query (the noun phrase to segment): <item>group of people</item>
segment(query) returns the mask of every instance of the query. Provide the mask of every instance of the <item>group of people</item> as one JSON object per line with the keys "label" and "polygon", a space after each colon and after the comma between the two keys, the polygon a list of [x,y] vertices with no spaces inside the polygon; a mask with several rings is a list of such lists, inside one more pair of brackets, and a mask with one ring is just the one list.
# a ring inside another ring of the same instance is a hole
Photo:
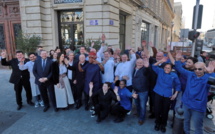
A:
{"label": "group of people", "polygon": [[[207,103],[207,96],[209,88],[207,81],[210,76],[215,76],[214,72],[215,64],[214,60],[210,62],[206,68],[204,61],[198,62],[197,58],[183,56],[179,50],[173,58],[168,45],[166,53],[162,52],[157,52],[156,48],[150,43],[153,53],[151,57],[147,48],[147,44],[144,40],[136,53],[133,49],[129,49],[122,53],[120,49],[114,49],[110,47],[105,48],[104,39],[99,50],[93,49],[93,42],[91,47],[88,52],[85,47],[81,46],[78,53],[67,47],[63,53],[60,49],[46,51],[41,47],[38,48],[37,53],[29,53],[29,59],[25,58],[22,51],[16,51],[16,58],[10,60],[6,60],[6,51],[2,51],[1,56],[1,64],[5,66],[12,66],[12,72],[10,82],[14,84],[14,89],[16,94],[17,110],[22,109],[22,86],[25,90],[28,104],[36,107],[40,106],[44,106],[43,112],[46,112],[50,107],[49,99],[56,113],[59,109],[67,110],[71,104],[78,110],[84,102],[85,110],[92,110],[92,117],[97,116],[97,122],[101,122],[111,114],[115,117],[114,122],[118,123],[123,121],[126,115],[130,113],[135,104],[138,121],[140,125],[144,124],[146,117],[147,102],[149,101],[150,118],[155,118],[155,124],[154,129],[157,131],[165,132],[168,118],[168,114],[170,107],[183,108],[184,112],[184,133],[190,134],[190,123],[193,119],[195,129],[195,133],[203,134],[203,119]],[[34,99],[34,104],[32,101],[32,95]],[[133,104],[133,98],[135,103]]]}

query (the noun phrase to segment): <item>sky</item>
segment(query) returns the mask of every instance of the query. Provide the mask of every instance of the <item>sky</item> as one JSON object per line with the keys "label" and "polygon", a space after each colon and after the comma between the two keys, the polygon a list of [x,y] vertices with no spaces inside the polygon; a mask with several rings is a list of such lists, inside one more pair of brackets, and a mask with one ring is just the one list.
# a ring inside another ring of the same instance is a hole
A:
{"label": "sky", "polygon": [[[213,20],[215,16],[215,0],[200,0],[200,4],[204,5],[203,6],[203,11],[202,22],[201,29],[197,30],[200,31],[206,31],[210,29],[212,29]],[[196,0],[174,0],[174,2],[181,2],[182,4],[183,16],[185,19],[185,28],[187,28],[191,29],[192,27],[193,10],[193,8],[196,4]]]}

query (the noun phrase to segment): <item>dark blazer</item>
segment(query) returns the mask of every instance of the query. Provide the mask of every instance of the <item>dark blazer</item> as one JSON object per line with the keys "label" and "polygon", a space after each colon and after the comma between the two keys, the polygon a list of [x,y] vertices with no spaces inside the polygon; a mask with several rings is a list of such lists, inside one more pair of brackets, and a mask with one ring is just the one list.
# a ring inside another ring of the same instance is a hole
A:
{"label": "dark blazer", "polygon": [[[27,69],[22,71],[20,70],[18,65],[19,63],[18,59],[16,58],[13,59],[9,61],[6,60],[6,58],[4,58],[1,60],[1,64],[4,66],[11,66],[12,70],[12,72],[9,82],[15,84],[16,84],[21,80],[19,79],[23,78],[23,81],[29,82],[30,75],[28,70]],[[24,63],[28,62],[29,60],[30,59],[25,59]]]}
{"label": "dark blazer", "polygon": [[[133,87],[136,92],[144,92],[149,90],[149,79],[150,69],[149,67],[147,68],[143,67],[136,71],[135,68],[134,71],[132,79],[132,83]],[[136,75],[135,73],[136,72]]]}
{"label": "dark blazer", "polygon": [[35,83],[39,85],[43,84],[40,82],[39,81],[40,78],[45,77],[49,79],[44,83],[47,85],[53,84],[52,75],[52,65],[53,61],[51,59],[47,58],[46,61],[46,65],[44,70],[43,72],[42,63],[42,58],[37,60],[36,59],[33,69],[33,73],[35,77]]}
{"label": "dark blazer", "polygon": [[[80,72],[78,68],[78,66],[79,62],[76,62],[72,65],[74,66],[68,66],[69,71],[70,70],[72,70],[76,73],[73,73],[76,75],[72,78],[75,80],[77,80],[77,85],[84,85],[85,79],[85,70],[84,72]],[[88,62],[89,61],[84,61],[86,62],[82,65],[81,66],[81,67],[85,66]]]}

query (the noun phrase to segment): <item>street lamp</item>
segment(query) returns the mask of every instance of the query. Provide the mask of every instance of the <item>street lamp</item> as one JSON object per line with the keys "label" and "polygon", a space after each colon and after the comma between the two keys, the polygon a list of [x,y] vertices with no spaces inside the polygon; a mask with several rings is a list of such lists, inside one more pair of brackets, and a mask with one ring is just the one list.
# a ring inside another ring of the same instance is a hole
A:
{"label": "street lamp", "polygon": [[170,49],[172,46],[172,32],[174,24],[173,20],[171,23],[171,38],[170,45]]}

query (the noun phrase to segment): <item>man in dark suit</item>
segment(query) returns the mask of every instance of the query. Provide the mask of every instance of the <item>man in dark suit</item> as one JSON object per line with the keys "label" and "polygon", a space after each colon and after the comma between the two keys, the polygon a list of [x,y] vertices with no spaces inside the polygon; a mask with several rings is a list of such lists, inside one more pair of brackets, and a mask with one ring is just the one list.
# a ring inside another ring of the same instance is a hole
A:
{"label": "man in dark suit", "polygon": [[1,54],[2,58],[1,63],[3,66],[11,66],[12,69],[12,73],[9,82],[14,84],[14,89],[16,94],[16,98],[17,106],[18,104],[17,110],[20,110],[22,107],[22,98],[21,94],[22,92],[22,88],[23,86],[26,92],[27,102],[27,103],[32,106],[35,105],[32,102],[32,96],[30,84],[29,79],[30,79],[30,75],[27,69],[22,71],[19,69],[19,65],[18,67],[19,62],[23,62],[25,63],[29,61],[28,59],[24,59],[24,56],[22,51],[17,51],[16,53],[16,57],[9,61],[6,60],[6,51],[3,51]]}
{"label": "man in dark suit", "polygon": [[[47,57],[48,55],[46,51],[42,50],[40,55],[41,59],[40,57],[37,61],[36,59],[33,69],[33,72],[36,79],[35,78],[35,83],[38,84],[41,95],[45,106],[43,111],[46,112],[49,108],[50,107],[49,102],[49,97],[50,97],[53,106],[56,112],[57,112],[55,96],[54,87],[54,83],[52,77],[53,76],[52,71],[52,60]],[[48,88],[49,96],[48,98],[48,96],[47,90]]]}

